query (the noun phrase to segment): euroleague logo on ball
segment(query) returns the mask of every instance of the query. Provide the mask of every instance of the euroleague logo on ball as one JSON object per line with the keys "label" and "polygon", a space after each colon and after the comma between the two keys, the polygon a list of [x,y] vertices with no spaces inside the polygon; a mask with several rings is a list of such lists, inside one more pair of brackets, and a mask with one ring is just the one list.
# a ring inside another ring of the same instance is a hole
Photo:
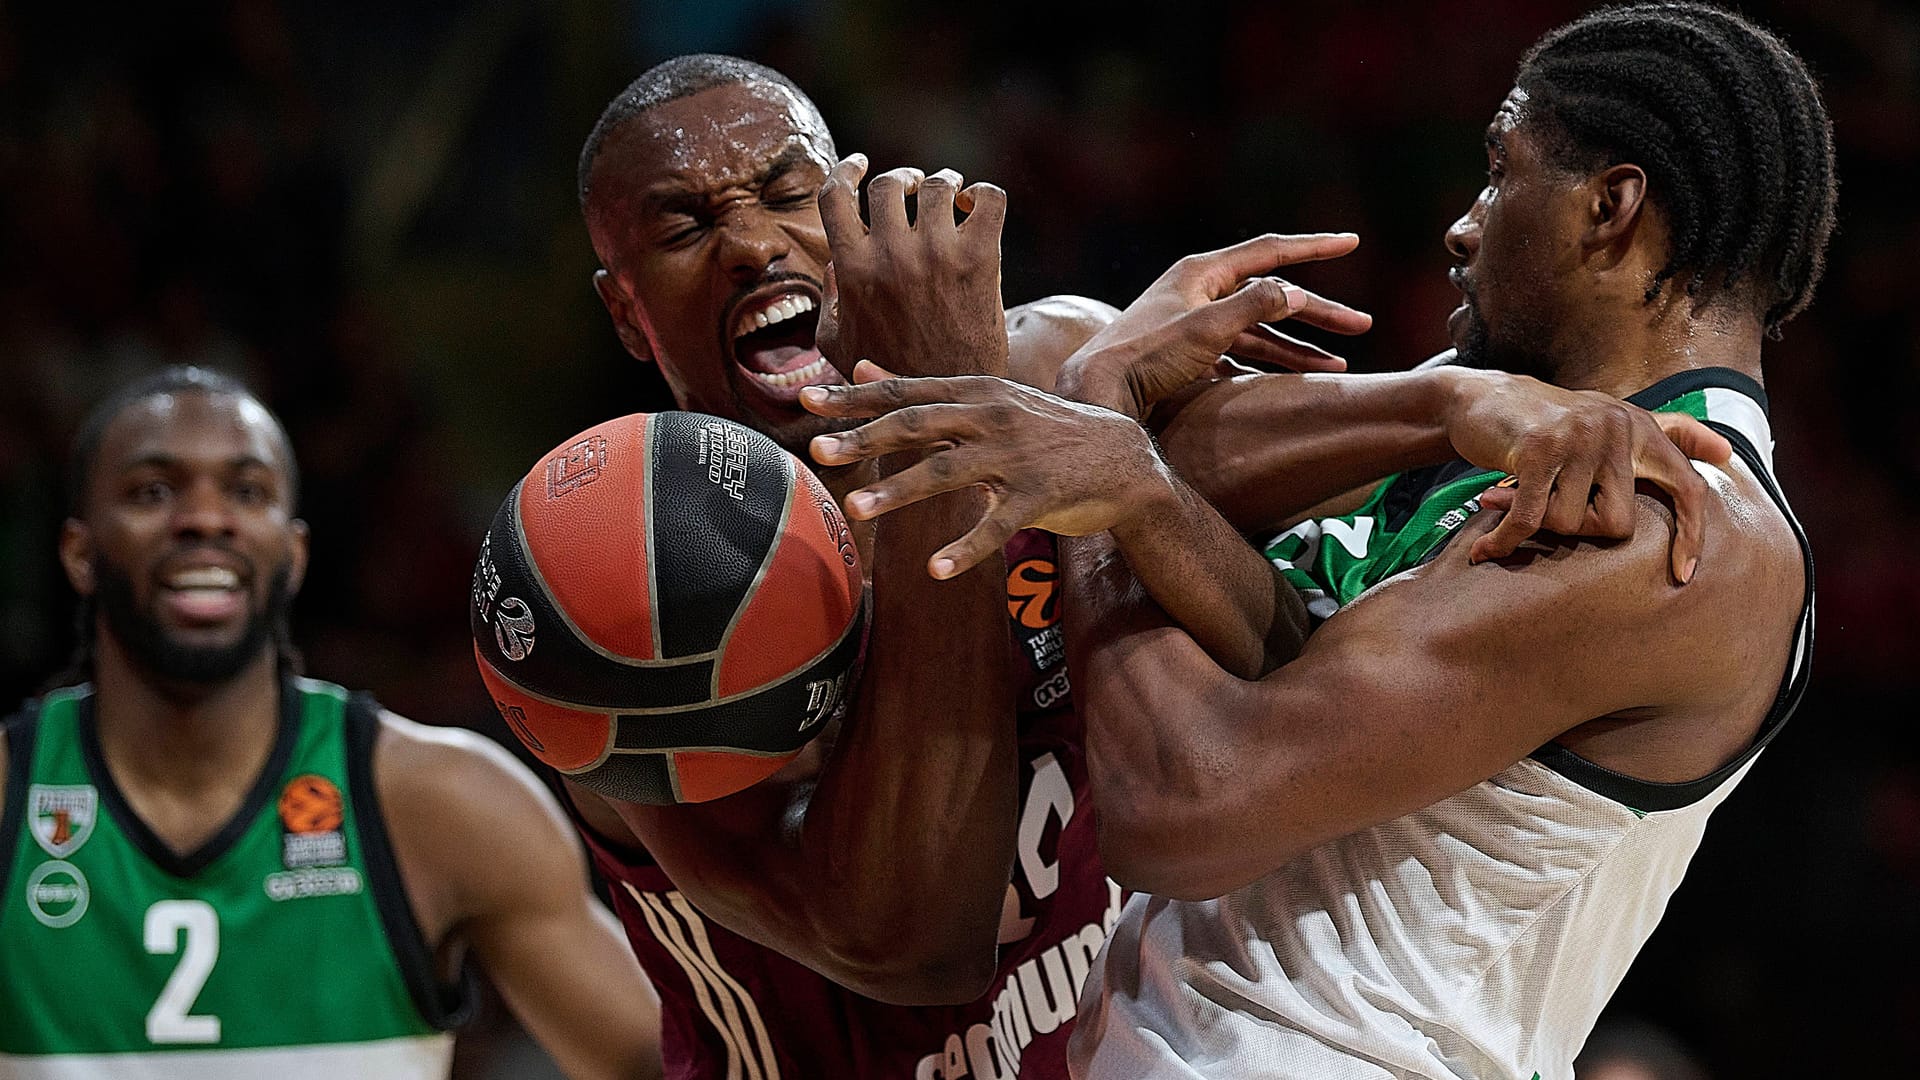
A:
{"label": "euroleague logo on ball", "polygon": [[516,596],[495,602],[502,585],[501,578],[491,556],[491,534],[484,539],[472,586],[472,603],[481,623],[492,622],[496,642],[503,656],[512,661],[523,661],[533,650],[535,643],[535,623],[530,606]]}

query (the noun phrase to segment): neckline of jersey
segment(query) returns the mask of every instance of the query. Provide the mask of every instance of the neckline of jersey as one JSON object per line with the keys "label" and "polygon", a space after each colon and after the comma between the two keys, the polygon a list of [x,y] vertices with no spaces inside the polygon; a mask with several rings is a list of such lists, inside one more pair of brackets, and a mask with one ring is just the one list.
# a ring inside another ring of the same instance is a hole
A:
{"label": "neckline of jersey", "polygon": [[91,687],[77,704],[77,727],[85,766],[103,805],[129,840],[152,864],[175,878],[190,879],[232,849],[271,798],[292,757],[301,715],[301,695],[292,680],[281,680],[278,726],[273,747],[238,810],[208,839],[190,852],[179,852],[163,841],[129,804],[109,769],[100,743],[94,711],[95,694]]}
{"label": "neckline of jersey", "polygon": [[1729,389],[1753,399],[1764,413],[1769,413],[1769,398],[1759,382],[1744,373],[1728,368],[1716,366],[1685,370],[1666,377],[1624,399],[1630,404],[1651,411],[1688,393],[1713,387]]}

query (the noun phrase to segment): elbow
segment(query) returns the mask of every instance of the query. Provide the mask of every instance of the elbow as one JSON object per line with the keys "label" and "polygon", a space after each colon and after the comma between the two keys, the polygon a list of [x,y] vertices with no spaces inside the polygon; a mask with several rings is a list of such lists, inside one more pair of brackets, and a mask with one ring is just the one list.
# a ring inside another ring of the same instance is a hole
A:
{"label": "elbow", "polygon": [[908,941],[910,934],[851,950],[843,947],[834,950],[828,963],[820,967],[822,974],[861,995],[889,1005],[912,1007],[957,1005],[976,1001],[988,992],[997,970],[997,945],[930,948],[929,943]]}
{"label": "elbow", "polygon": [[1251,848],[1228,830],[1206,824],[1206,815],[1157,813],[1149,807],[1145,812],[1110,812],[1104,805],[1097,820],[1098,845],[1103,865],[1111,880],[1129,890],[1174,900],[1195,902],[1217,899],[1253,881],[1291,860],[1298,852],[1278,850],[1271,841],[1259,845],[1257,866]]}
{"label": "elbow", "polygon": [[1098,822],[1098,845],[1103,867],[1113,881],[1129,891],[1182,901],[1213,900],[1231,889],[1214,889],[1211,881],[1202,880],[1195,870],[1193,852],[1181,851],[1142,830],[1110,824],[1104,816]]}

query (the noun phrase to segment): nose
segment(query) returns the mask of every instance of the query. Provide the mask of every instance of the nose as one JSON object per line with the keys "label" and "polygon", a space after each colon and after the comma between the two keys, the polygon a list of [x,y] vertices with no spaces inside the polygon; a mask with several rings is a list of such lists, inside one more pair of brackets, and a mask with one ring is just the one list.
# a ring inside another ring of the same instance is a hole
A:
{"label": "nose", "polygon": [[174,500],[171,527],[177,539],[203,539],[234,536],[236,529],[232,506],[220,484],[210,479],[200,479],[186,485]]}
{"label": "nose", "polygon": [[758,281],[774,263],[787,256],[792,246],[791,239],[768,212],[758,207],[742,206],[728,210],[717,224],[720,240],[718,255],[723,270],[734,285],[746,285]]}
{"label": "nose", "polygon": [[1482,233],[1484,198],[1476,198],[1474,204],[1448,228],[1444,236],[1445,245],[1448,251],[1461,261],[1469,260],[1478,248]]}

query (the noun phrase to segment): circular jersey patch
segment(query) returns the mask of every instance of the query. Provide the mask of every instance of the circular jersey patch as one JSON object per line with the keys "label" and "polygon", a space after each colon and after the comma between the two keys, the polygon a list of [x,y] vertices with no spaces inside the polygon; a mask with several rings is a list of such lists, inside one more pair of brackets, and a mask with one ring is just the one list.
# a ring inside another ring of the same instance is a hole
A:
{"label": "circular jersey patch", "polygon": [[88,907],[90,892],[87,880],[77,866],[61,860],[50,860],[39,865],[29,875],[25,887],[27,903],[36,919],[50,928],[59,929],[73,925],[83,917]]}

